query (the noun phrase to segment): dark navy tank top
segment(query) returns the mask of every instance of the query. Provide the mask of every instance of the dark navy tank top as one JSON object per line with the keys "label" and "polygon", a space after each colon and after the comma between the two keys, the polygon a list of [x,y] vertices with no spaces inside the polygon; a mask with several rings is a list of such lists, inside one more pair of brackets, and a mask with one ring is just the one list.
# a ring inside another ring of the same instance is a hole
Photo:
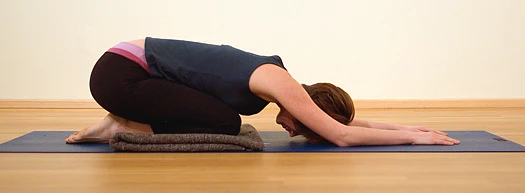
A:
{"label": "dark navy tank top", "polygon": [[259,66],[263,64],[274,64],[286,70],[280,57],[276,55],[272,56],[262,56],[251,53],[226,45],[217,45],[181,40],[164,39],[147,37],[145,41],[145,50],[146,60],[153,76],[160,77],[172,81],[180,83],[214,97],[223,102],[242,115],[250,115],[258,113],[269,103],[253,94],[249,88],[249,79],[254,70]]}

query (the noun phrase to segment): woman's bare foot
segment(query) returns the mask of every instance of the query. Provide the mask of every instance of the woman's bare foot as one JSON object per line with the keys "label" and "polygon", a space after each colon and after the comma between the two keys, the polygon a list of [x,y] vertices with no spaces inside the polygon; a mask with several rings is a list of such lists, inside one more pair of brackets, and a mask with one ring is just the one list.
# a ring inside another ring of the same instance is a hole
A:
{"label": "woman's bare foot", "polygon": [[126,126],[128,121],[120,117],[116,116],[112,114],[108,114],[99,124],[92,127],[86,128],[76,132],[68,137],[65,141],[67,143],[108,143],[110,138],[114,136],[115,134],[120,132],[135,133],[153,133],[146,130],[136,130]]}

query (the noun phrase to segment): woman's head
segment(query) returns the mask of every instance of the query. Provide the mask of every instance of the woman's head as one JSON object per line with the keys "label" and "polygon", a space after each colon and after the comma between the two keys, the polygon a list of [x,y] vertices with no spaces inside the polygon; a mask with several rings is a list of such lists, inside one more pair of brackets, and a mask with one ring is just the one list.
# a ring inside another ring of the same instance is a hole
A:
{"label": "woman's head", "polygon": [[[353,120],[355,113],[353,102],[350,96],[342,89],[330,83],[318,83],[311,85],[302,85],[307,92],[318,107],[319,107],[332,118],[341,123],[346,125]],[[328,141],[311,130],[288,113],[285,109],[281,107],[281,110],[278,115],[276,121],[277,123],[282,125],[291,135],[289,136],[302,135],[313,143],[326,143]]]}

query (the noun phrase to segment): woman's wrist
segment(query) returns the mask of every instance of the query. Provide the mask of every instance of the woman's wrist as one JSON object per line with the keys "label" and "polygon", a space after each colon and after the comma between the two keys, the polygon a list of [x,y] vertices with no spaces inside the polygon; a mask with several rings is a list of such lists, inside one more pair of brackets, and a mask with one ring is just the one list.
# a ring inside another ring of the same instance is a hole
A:
{"label": "woman's wrist", "polygon": [[407,126],[403,125],[390,123],[374,122],[370,122],[371,127],[374,128],[378,129],[393,130],[406,130],[407,128]]}
{"label": "woman's wrist", "polygon": [[408,126],[405,125],[395,124],[395,129],[398,130],[404,130],[404,131],[408,130]]}

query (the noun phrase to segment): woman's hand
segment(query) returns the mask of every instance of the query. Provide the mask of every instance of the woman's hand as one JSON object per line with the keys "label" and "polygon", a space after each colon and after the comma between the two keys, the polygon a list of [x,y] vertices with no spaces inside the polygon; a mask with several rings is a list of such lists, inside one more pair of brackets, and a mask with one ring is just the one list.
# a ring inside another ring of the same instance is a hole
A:
{"label": "woman's hand", "polygon": [[456,145],[460,143],[460,141],[449,137],[440,133],[436,132],[433,129],[432,131],[416,132],[410,132],[411,134],[410,136],[412,141],[411,145]]}

